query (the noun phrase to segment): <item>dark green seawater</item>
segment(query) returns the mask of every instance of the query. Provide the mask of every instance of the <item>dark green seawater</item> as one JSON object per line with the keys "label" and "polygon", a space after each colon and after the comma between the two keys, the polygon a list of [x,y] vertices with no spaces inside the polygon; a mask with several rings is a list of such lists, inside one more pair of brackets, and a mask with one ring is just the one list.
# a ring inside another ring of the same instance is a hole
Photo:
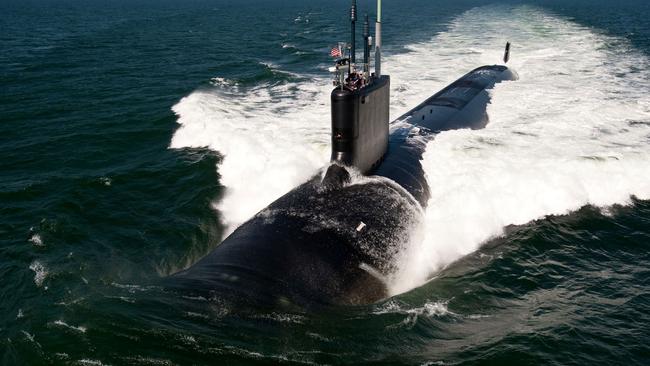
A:
{"label": "dark green seawater", "polygon": [[[513,65],[522,80],[495,88],[489,129],[448,134],[433,142],[425,164],[432,185],[453,188],[437,197],[424,230],[437,238],[421,246],[437,265],[413,264],[413,271],[434,277],[421,286],[397,285],[403,293],[374,305],[306,311],[238,312],[214,298],[190,298],[164,290],[159,280],[207,255],[231,228],[312,173],[327,159],[328,47],[347,36],[347,1],[214,0],[0,1],[0,365],[180,365],[347,364],[426,365],[451,364],[650,365],[650,253],[650,4],[645,1],[385,1],[386,71],[394,75],[392,116],[408,109],[472,67],[498,59],[504,39],[513,40]],[[274,150],[293,157],[273,166]],[[455,218],[441,226],[435,217]],[[371,1],[359,1],[362,10],[371,8]],[[289,176],[278,188],[271,182]]]}

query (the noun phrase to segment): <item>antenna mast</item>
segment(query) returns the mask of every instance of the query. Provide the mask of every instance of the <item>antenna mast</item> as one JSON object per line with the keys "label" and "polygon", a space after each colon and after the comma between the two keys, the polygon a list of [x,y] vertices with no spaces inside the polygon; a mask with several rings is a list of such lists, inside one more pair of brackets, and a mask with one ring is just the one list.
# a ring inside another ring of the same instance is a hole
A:
{"label": "antenna mast", "polygon": [[377,16],[375,34],[375,71],[376,77],[381,77],[381,0],[377,0]]}
{"label": "antenna mast", "polygon": [[356,0],[352,0],[351,11],[350,9],[351,31],[351,37],[350,64],[354,64],[356,59],[355,54],[356,50],[355,49],[355,23],[357,18],[356,13],[357,13]]}
{"label": "antenna mast", "polygon": [[370,48],[369,39],[370,35],[369,28],[369,19],[366,13],[363,28],[364,52],[363,66],[364,78],[366,80],[368,80],[369,70],[369,64]]}

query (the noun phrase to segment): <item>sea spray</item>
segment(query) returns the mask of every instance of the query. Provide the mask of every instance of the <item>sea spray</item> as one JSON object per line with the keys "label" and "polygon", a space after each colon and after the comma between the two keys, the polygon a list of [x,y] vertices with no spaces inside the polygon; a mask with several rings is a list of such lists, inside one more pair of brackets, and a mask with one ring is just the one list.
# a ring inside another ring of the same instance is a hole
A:
{"label": "sea spray", "polygon": [[[426,42],[406,45],[408,52],[385,56],[385,72],[391,75],[391,115],[396,118],[459,76],[479,65],[499,63],[506,39],[513,43],[510,65],[520,74],[520,81],[498,84],[492,91],[492,103],[487,107],[491,123],[483,130],[461,130],[441,133],[428,144],[423,163],[431,191],[422,230],[396,260],[400,269],[391,284],[392,293],[399,293],[420,285],[437,270],[478,248],[483,242],[501,234],[506,225],[525,223],[547,215],[568,213],[587,204],[602,206],[628,203],[632,194],[644,199],[650,197],[650,157],[648,143],[650,132],[650,103],[647,93],[648,74],[646,57],[629,49],[624,40],[604,35],[535,7],[485,6],[464,13],[451,22],[449,29]],[[218,172],[228,193],[214,206],[222,212],[229,232],[280,196],[307,179],[327,163],[329,152],[329,80],[325,77],[304,75],[301,82],[255,86],[247,90],[221,83],[216,89],[195,91],[174,106],[180,126],[172,140],[172,148],[207,146],[225,155]]]}

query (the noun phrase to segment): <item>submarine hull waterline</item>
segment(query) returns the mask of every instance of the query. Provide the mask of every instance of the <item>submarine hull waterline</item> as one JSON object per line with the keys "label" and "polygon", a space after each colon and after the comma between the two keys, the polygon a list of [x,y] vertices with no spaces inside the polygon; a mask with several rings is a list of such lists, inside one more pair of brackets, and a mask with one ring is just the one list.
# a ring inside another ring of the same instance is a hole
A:
{"label": "submarine hull waterline", "polygon": [[353,169],[336,162],[306,182],[281,197],[238,228],[210,253],[192,266],[167,278],[166,286],[180,291],[205,294],[210,293],[229,301],[260,306],[358,305],[376,302],[390,295],[387,282],[396,271],[395,259],[408,244],[414,230],[420,223],[428,198],[428,185],[445,182],[427,182],[420,160],[428,142],[442,131],[465,128],[482,129],[488,122],[486,108],[490,98],[488,90],[498,82],[517,79],[517,75],[507,67],[494,65],[476,68],[391,123],[387,149],[380,162],[374,165],[368,176],[363,176]]}

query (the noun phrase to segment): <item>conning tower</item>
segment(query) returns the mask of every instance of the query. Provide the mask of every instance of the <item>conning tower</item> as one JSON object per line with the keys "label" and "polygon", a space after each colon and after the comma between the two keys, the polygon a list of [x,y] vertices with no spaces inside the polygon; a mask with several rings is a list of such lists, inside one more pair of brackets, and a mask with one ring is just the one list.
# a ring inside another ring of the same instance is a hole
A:
{"label": "conning tower", "polygon": [[[381,0],[377,1],[377,19],[375,39],[375,72],[370,74],[370,49],[372,45],[372,38],[369,31],[369,20],[366,14],[363,30],[364,52],[363,65],[356,65],[355,24],[357,17],[356,1],[353,0],[350,11],[351,31],[351,44],[344,48],[342,44],[332,50],[332,55],[339,57],[331,71],[336,72],[335,87],[331,94],[332,142],[331,162],[354,167],[364,174],[371,172],[381,161],[387,150],[389,129],[390,79],[388,75],[380,75],[380,52],[381,28],[380,24]],[[342,48],[349,50],[349,56],[345,57]]]}

